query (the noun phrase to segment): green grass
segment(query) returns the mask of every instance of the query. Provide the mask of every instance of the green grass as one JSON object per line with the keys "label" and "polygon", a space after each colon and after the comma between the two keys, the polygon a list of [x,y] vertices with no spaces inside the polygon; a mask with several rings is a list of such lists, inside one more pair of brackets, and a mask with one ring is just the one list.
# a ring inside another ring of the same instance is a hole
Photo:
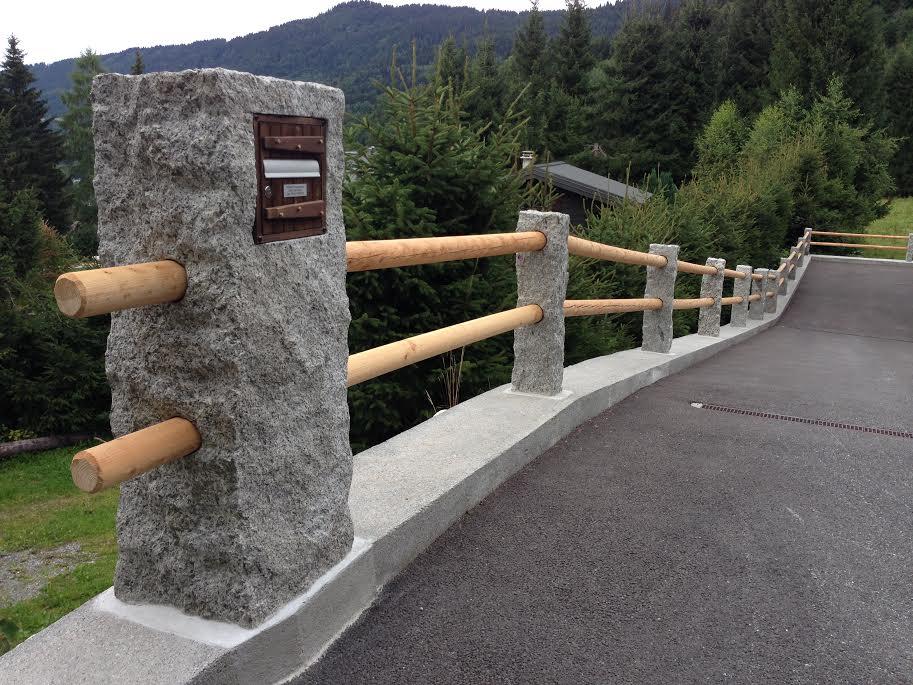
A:
{"label": "green grass", "polygon": [[[889,214],[866,227],[865,233],[873,234],[900,235],[904,236],[903,240],[896,240],[877,238],[867,238],[862,241],[867,244],[893,245],[905,247],[908,234],[913,231],[913,197],[897,198],[892,201]],[[864,249],[864,256],[874,258],[905,259],[905,251],[895,250]]]}
{"label": "green grass", "polygon": [[115,488],[92,496],[81,492],[70,481],[69,464],[74,454],[87,445],[73,447],[20,455],[0,463],[0,554],[29,549],[36,550],[53,548],[72,542],[80,543],[82,550],[93,556],[93,561],[76,566],[72,571],[53,578],[36,597],[0,609],[0,654],[74,609],[111,585],[117,553],[114,524],[118,493]]}

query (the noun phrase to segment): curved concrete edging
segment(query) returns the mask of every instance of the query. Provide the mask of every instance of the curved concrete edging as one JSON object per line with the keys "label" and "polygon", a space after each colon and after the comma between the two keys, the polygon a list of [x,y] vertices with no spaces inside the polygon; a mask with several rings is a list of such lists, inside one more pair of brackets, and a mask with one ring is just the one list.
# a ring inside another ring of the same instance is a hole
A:
{"label": "curved concrete edging", "polygon": [[[719,338],[690,335],[674,339],[670,354],[630,350],[581,362],[565,369],[563,393],[553,398],[511,392],[505,385],[471,399],[355,457],[350,502],[357,544],[349,556],[303,595],[292,601],[258,627],[250,630],[187,616],[174,608],[126,605],[105,592],[0,658],[0,681],[13,683],[128,682],[161,683],[278,683],[303,672],[378,597],[378,591],[450,526],[505,481],[580,425],[638,390],[705,359],[774,325],[797,290],[794,285],[774,314],[761,321],[749,320],[745,328],[722,327]],[[797,268],[796,286],[803,278],[806,266]]]}

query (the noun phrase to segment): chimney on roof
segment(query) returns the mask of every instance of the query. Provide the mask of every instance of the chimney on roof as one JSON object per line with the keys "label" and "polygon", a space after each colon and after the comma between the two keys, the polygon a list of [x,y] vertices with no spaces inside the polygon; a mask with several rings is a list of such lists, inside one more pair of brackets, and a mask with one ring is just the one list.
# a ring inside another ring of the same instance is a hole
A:
{"label": "chimney on roof", "polygon": [[520,159],[522,164],[522,168],[525,169],[529,168],[535,162],[536,156],[535,152],[530,150],[523,150],[520,155]]}

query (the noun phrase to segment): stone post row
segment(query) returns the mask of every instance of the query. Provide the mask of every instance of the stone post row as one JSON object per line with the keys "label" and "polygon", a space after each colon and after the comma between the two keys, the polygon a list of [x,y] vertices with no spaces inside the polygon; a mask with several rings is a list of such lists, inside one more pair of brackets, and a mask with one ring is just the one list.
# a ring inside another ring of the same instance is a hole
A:
{"label": "stone post row", "polygon": [[[215,69],[131,76],[104,74],[94,79],[95,188],[98,207],[99,255],[104,266],[172,259],[186,267],[187,294],[180,302],[123,311],[113,314],[105,364],[112,393],[111,426],[116,437],[179,415],[194,422],[202,438],[202,447],[189,457],[161,466],[122,485],[117,520],[119,555],[114,582],[115,594],[121,601],[172,605],[194,615],[252,627],[308,587],[349,552],[354,537],[348,502],[352,469],[346,389],[349,312],[345,286],[346,260],[342,209],[344,96],[339,89]],[[326,121],[325,234],[294,240],[254,244],[257,186],[252,116],[256,113],[320,118]]]}
{"label": "stone post row", "polygon": [[514,335],[514,362],[512,374],[512,389],[515,391],[552,396],[561,393],[563,380],[565,328],[564,319],[564,303],[568,278],[568,251],[569,215],[553,212],[521,211],[516,231],[539,231],[545,234],[547,241],[545,248],[536,252],[517,253],[516,259],[518,307],[533,304],[539,305],[543,311],[543,319],[537,324],[516,329]]}

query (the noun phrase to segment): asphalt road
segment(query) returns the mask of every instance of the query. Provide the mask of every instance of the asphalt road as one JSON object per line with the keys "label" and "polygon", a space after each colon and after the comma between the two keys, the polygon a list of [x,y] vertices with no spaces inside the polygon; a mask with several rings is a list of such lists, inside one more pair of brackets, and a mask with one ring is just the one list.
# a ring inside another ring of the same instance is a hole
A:
{"label": "asphalt road", "polygon": [[695,402],[913,432],[913,270],[813,262],[789,311],[774,328],[701,364],[646,388],[584,425],[504,485],[449,530],[386,589],[382,597],[297,683],[913,683],[913,439],[697,409]]}

